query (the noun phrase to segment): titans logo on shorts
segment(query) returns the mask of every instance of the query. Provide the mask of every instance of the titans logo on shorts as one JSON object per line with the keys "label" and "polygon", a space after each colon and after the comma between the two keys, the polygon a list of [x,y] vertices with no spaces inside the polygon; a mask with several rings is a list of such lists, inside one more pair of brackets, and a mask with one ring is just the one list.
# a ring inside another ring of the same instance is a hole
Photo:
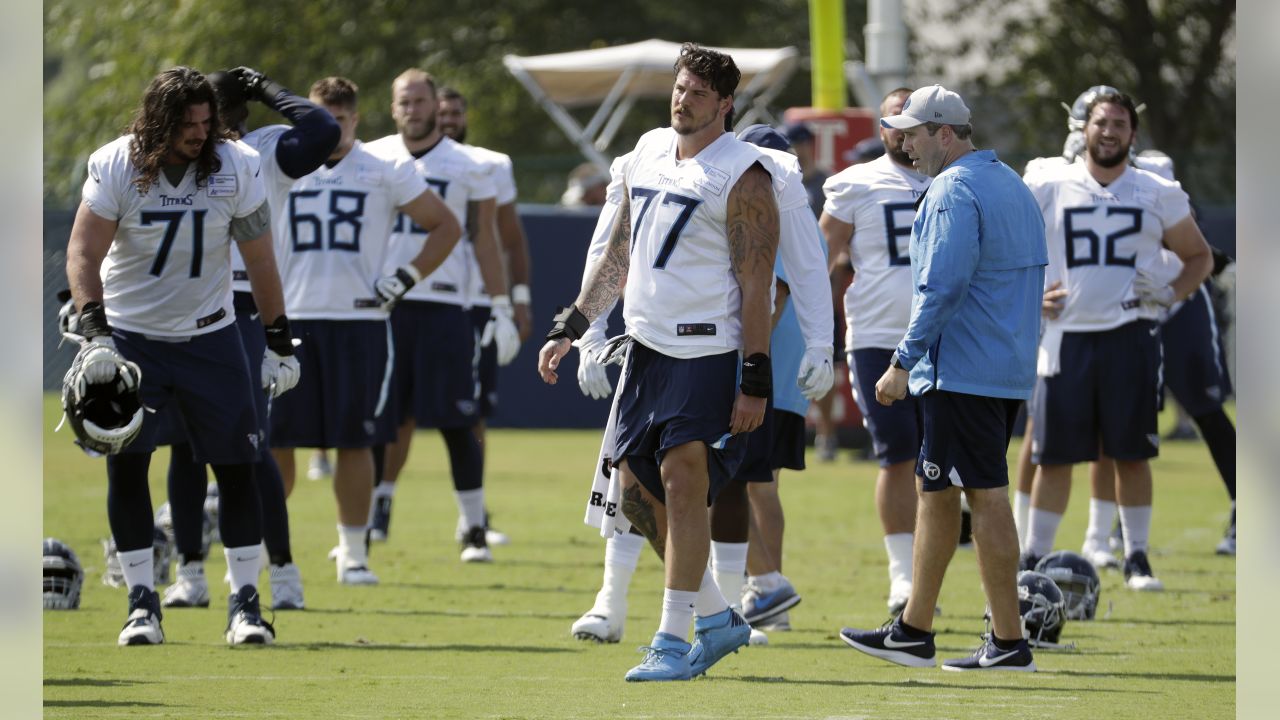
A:
{"label": "titans logo on shorts", "polygon": [[746,439],[728,435],[733,405],[736,396],[739,355],[736,351],[688,359],[673,358],[651,349],[638,342],[632,342],[619,388],[615,449],[612,458],[626,460],[631,471],[645,488],[660,501],[666,502],[659,467],[666,450],[698,440],[708,445],[709,505],[724,486],[739,470],[746,448]]}
{"label": "titans logo on shorts", "polygon": [[932,390],[919,397],[923,419],[923,439],[916,466],[916,475],[921,477],[924,491],[940,491],[952,486],[985,489],[1008,486],[1007,449],[1022,401],[1018,400]]}
{"label": "titans logo on shorts", "polygon": [[862,348],[849,352],[849,368],[854,398],[863,418],[863,423],[872,439],[873,451],[881,468],[917,458],[920,450],[922,417],[919,398],[910,395],[886,407],[875,400],[875,384],[889,366],[893,350],[880,348]]}
{"label": "titans logo on shorts", "polygon": [[1032,461],[1037,464],[1070,464],[1097,460],[1100,440],[1102,453],[1117,460],[1143,460],[1158,455],[1157,407],[1161,370],[1161,349],[1158,326],[1151,320],[1138,320],[1111,330],[1098,332],[1064,333],[1060,351],[1060,372],[1055,376],[1038,378],[1032,405],[1034,433]]}
{"label": "titans logo on shorts", "polygon": [[395,380],[394,403],[399,425],[413,418],[417,428],[462,428],[474,426],[479,418],[477,338],[470,315],[461,306],[429,301],[402,301],[393,309],[391,321],[395,343]]}
{"label": "titans logo on shorts", "polygon": [[1161,327],[1165,385],[1191,417],[1198,417],[1218,410],[1232,390],[1216,322],[1206,288],[1202,285]]}
{"label": "titans logo on shorts", "polygon": [[[480,389],[480,417],[491,417],[498,401],[497,378],[497,346],[495,342],[480,348],[480,352],[478,373]],[[483,306],[475,306],[470,310],[471,317],[475,327],[476,337],[481,337],[490,317],[491,308]]]}
{"label": "titans logo on shorts", "polygon": [[259,457],[259,433],[253,395],[261,390],[246,362],[244,349],[236,328],[229,326],[179,342],[149,338],[141,334],[117,329],[113,334],[119,352],[127,359],[138,364],[143,380],[140,386],[140,398],[143,405],[158,412],[144,414],[143,428],[137,439],[124,449],[125,453],[150,453],[155,449],[164,414],[172,414],[169,441],[189,439],[197,462],[228,464],[256,462]]}

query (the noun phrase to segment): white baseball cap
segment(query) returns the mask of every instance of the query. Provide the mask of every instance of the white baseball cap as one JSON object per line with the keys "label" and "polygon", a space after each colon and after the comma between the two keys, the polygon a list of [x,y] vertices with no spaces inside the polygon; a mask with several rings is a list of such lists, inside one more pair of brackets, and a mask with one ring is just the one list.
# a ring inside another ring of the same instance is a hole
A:
{"label": "white baseball cap", "polygon": [[958,94],[948,90],[939,85],[932,85],[916,89],[907,99],[898,115],[882,118],[880,122],[885,128],[900,129],[908,129],[929,122],[950,125],[966,125],[970,118],[970,111]]}

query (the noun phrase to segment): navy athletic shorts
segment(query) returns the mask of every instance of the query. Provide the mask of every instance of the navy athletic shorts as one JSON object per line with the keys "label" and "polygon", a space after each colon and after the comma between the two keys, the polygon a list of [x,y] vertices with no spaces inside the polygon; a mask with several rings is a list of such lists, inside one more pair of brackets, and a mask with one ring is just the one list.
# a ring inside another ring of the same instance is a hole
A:
{"label": "navy athletic shorts", "polygon": [[1226,366],[1224,353],[1207,288],[1203,284],[1161,327],[1165,385],[1190,416],[1197,417],[1219,410],[1224,400],[1233,392]]}
{"label": "navy athletic shorts", "polygon": [[875,385],[889,366],[893,349],[863,348],[848,353],[850,380],[854,398],[863,418],[863,424],[872,439],[873,452],[882,468],[919,457],[923,422],[920,399],[911,395],[888,406],[881,405],[875,398]]}
{"label": "navy athletic shorts", "polygon": [[691,359],[672,358],[636,342],[632,342],[620,383],[614,456],[616,465],[625,458],[629,469],[653,496],[665,503],[665,493],[660,473],[660,464],[667,450],[694,441],[706,442],[710,485],[707,501],[708,506],[740,468],[747,446],[746,438],[728,434],[738,383],[739,353],[734,351]]}
{"label": "navy athletic shorts", "polygon": [[1007,451],[1021,400],[998,398],[934,390],[919,396],[923,418],[923,439],[916,466],[916,475],[922,478],[924,491],[940,491],[952,486],[985,489],[1006,487],[1008,483]]}
{"label": "navy athletic shorts", "polygon": [[[485,347],[480,348],[479,367],[478,375],[480,388],[480,417],[491,417],[498,401],[497,379],[498,375],[497,352],[496,341]],[[477,339],[481,337],[490,317],[491,311],[489,307],[475,306],[470,311]]]}
{"label": "navy athletic shorts", "polygon": [[1032,405],[1034,423],[1032,461],[1037,464],[1070,464],[1097,460],[1100,441],[1103,454],[1118,460],[1142,460],[1158,455],[1157,408],[1161,382],[1161,347],[1158,324],[1148,320],[1138,320],[1111,330],[1085,333],[1064,333],[1060,353],[1060,373],[1054,376],[1038,378]]}
{"label": "navy athletic shorts", "polygon": [[412,418],[418,428],[465,428],[474,426],[479,419],[477,363],[478,339],[469,313],[459,305],[426,301],[401,301],[393,310],[391,320],[395,342],[394,400],[398,425]]}

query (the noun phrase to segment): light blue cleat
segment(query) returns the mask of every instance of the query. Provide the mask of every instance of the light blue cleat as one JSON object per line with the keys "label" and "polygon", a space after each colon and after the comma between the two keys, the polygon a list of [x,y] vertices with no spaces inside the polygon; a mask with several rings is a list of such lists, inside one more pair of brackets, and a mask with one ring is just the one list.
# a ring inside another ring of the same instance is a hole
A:
{"label": "light blue cleat", "polygon": [[730,608],[720,613],[695,619],[695,639],[690,654],[690,673],[695,677],[703,674],[714,664],[729,654],[748,644],[751,636],[751,628],[740,614]]}
{"label": "light blue cleat", "polygon": [[625,680],[630,682],[691,680],[690,659],[692,646],[675,636],[659,631],[654,637],[650,646],[639,648],[646,653],[643,661],[626,673]]}
{"label": "light blue cleat", "polygon": [[749,581],[742,600],[744,618],[751,625],[762,624],[798,605],[802,599],[788,579],[784,578],[779,586],[770,591],[766,591]]}

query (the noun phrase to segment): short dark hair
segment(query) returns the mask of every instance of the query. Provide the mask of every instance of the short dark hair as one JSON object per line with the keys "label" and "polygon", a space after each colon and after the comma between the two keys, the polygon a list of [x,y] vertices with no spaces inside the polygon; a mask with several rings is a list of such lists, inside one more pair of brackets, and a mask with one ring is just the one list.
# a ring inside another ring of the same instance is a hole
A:
{"label": "short dark hair", "polygon": [[733,96],[741,78],[741,73],[730,55],[702,47],[694,43],[686,42],[681,47],[679,56],[674,65],[674,74],[678,74],[682,68],[705,81],[714,89],[721,98]]}
{"label": "short dark hair", "polygon": [[319,99],[325,105],[348,108],[353,110],[357,108],[358,92],[358,86],[352,81],[346,78],[338,76],[330,76],[317,81],[310,88],[309,95]]}
{"label": "short dark hair", "polygon": [[1130,117],[1132,130],[1137,131],[1139,124],[1138,113],[1135,105],[1132,99],[1125,93],[1102,93],[1095,96],[1089,103],[1086,109],[1085,118],[1086,124],[1091,115],[1093,109],[1098,105],[1104,103],[1109,103],[1118,105],[1123,107],[1127,110]]}
{"label": "short dark hair", "polygon": [[[968,140],[972,135],[973,129],[971,124],[967,123],[962,125],[949,125],[959,140]],[[943,123],[927,122],[924,125],[929,136],[934,136],[944,125]]]}
{"label": "short dark hair", "polygon": [[437,92],[437,96],[439,100],[455,101],[460,102],[464,111],[467,107],[467,101],[465,96],[458,90],[450,86],[441,86]]}

